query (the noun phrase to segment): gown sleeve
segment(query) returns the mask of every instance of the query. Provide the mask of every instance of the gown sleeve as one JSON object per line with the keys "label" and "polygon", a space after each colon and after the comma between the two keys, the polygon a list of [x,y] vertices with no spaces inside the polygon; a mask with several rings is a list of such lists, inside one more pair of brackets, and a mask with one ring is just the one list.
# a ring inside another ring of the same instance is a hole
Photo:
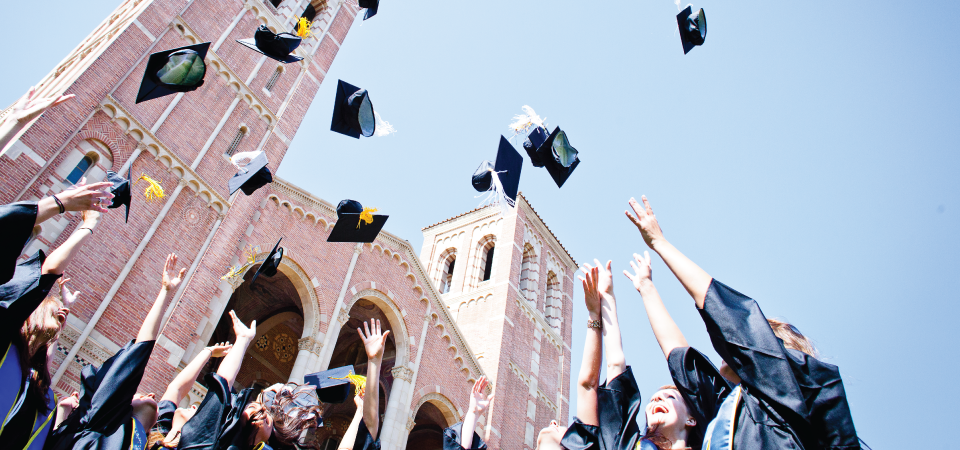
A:
{"label": "gown sleeve", "polygon": [[601,450],[600,437],[600,427],[585,424],[575,417],[573,422],[568,428],[561,441],[561,446],[568,450]]}
{"label": "gown sleeve", "polygon": [[379,438],[375,439],[371,436],[367,427],[362,418],[361,419],[353,449],[356,450],[380,450],[381,446]]}
{"label": "gown sleeve", "polygon": [[637,418],[641,408],[640,393],[630,365],[622,373],[608,383],[601,384],[597,392],[600,439],[605,450],[634,450],[637,439],[641,433]]}
{"label": "gown sleeve", "polygon": [[818,360],[801,352],[788,349],[795,367],[795,372],[810,408],[810,420],[813,432],[822,448],[831,450],[844,449],[861,449],[860,443],[855,428],[838,367]]}
{"label": "gown sleeve", "polygon": [[127,423],[130,419],[132,412],[131,402],[140,383],[154,346],[155,341],[149,341],[138,343],[131,341],[105,362],[96,373],[96,389],[90,398],[90,405],[81,420],[81,427],[95,431],[109,430]]}
{"label": "gown sleeve", "polygon": [[704,321],[714,347],[723,359],[738,375],[746,387],[759,393],[771,401],[804,417],[810,416],[802,392],[793,372],[786,350],[771,328],[756,301],[713,279],[709,288],[700,315]]}
{"label": "gown sleeve", "polygon": [[4,237],[0,241],[0,285],[12,279],[16,266],[16,261],[19,257],[32,232],[37,216],[37,202],[18,202],[0,206],[0,230],[4,230]]}
{"label": "gown sleeve", "polygon": [[18,264],[12,278],[0,286],[0,331],[8,336],[19,331],[24,322],[40,304],[47,295],[60,275],[54,274],[42,274],[42,265],[46,257],[42,249],[29,259]]}
{"label": "gown sleeve", "polygon": [[722,402],[732,390],[730,384],[722,377],[717,369],[707,357],[692,347],[673,349],[668,358],[668,365],[672,378],[680,393],[690,414],[697,422],[695,436],[688,437],[688,443],[691,448],[700,448],[704,436],[708,425],[714,418]]}
{"label": "gown sleeve", "polygon": [[177,405],[171,401],[167,400],[161,400],[158,404],[158,419],[151,431],[155,431],[165,435],[169,433],[172,427],[173,418],[177,408]]}
{"label": "gown sleeve", "polygon": [[231,389],[227,384],[226,380],[216,373],[208,373],[205,378],[208,390],[193,417],[182,426],[179,449],[208,450],[216,449],[225,427],[231,422],[227,417],[233,409],[234,397],[231,393]]}
{"label": "gown sleeve", "polygon": [[463,423],[460,422],[450,427],[449,427],[444,430],[443,445],[443,450],[484,450],[488,448],[482,438],[475,432],[473,438],[470,449],[464,449],[461,444],[461,436]]}

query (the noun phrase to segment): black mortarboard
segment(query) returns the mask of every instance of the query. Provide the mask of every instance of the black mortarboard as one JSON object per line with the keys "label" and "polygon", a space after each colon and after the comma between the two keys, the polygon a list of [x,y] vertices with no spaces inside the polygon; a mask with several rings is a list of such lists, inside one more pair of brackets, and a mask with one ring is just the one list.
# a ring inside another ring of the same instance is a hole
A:
{"label": "black mortarboard", "polygon": [[266,25],[260,25],[256,31],[253,39],[241,39],[236,41],[245,46],[261,53],[282,63],[290,63],[302,60],[304,58],[291,54],[300,44],[302,40],[300,37],[288,32],[282,32],[278,34],[273,33]]}
{"label": "black mortarboard", "polygon": [[228,181],[228,186],[231,196],[239,188],[248,196],[261,187],[274,181],[271,172],[267,166],[268,162],[265,152],[260,151],[258,155],[251,159],[247,165],[243,168]]}
{"label": "black mortarboard", "polygon": [[139,103],[179,92],[189,92],[201,87],[206,70],[204,59],[211,42],[202,43],[154,53],[150,55],[135,103]]}
{"label": "black mortarboard", "polygon": [[705,41],[705,37],[707,33],[707,24],[704,10],[701,8],[697,14],[693,14],[692,5],[689,5],[677,15],[677,20],[682,43],[685,55],[695,46],[702,45]]}
{"label": "black mortarboard", "polygon": [[107,171],[107,181],[114,183],[109,192],[114,195],[112,203],[108,208],[118,208],[122,205],[126,206],[125,222],[127,222],[129,217],[129,211],[131,200],[130,178],[132,171],[132,163],[129,169],[127,178],[124,178],[118,174],[112,171]]}
{"label": "black mortarboard", "polygon": [[538,152],[539,157],[558,186],[561,187],[579,164],[580,163],[577,150],[571,146],[565,134],[558,126],[549,136],[545,142],[539,147]]}
{"label": "black mortarboard", "polygon": [[366,20],[372,17],[378,13],[379,0],[359,0],[358,3],[361,8],[368,9],[365,13],[364,20]]}
{"label": "black mortarboard", "polygon": [[266,277],[273,277],[277,273],[279,265],[282,260],[284,249],[279,246],[281,238],[270,253],[265,259],[251,279],[251,286],[262,272]]}
{"label": "black mortarboard", "polygon": [[304,378],[305,383],[316,387],[316,392],[320,401],[324,403],[345,403],[351,396],[351,392],[354,390],[347,376],[351,374],[353,370],[353,366],[346,366],[306,375]]}
{"label": "black mortarboard", "polygon": [[534,167],[542,167],[545,165],[537,153],[537,151],[547,138],[548,134],[547,130],[543,127],[537,126],[528,136],[523,145]]}
{"label": "black mortarboard", "polygon": [[363,209],[360,203],[353,200],[343,200],[338,206],[337,211],[338,219],[333,229],[327,239],[327,242],[341,242],[370,243],[374,241],[385,224],[389,216],[371,214],[372,218],[372,222],[361,221],[361,217]]}
{"label": "black mortarboard", "polygon": [[515,201],[517,196],[523,159],[507,139],[501,136],[497,157],[495,163],[484,161],[473,175],[472,184],[479,193],[490,189],[492,181],[491,169],[496,172],[503,187],[503,195]]}
{"label": "black mortarboard", "polygon": [[367,90],[352,85],[339,79],[331,126],[331,130],[357,139],[362,135],[366,137],[373,136],[376,126],[376,121],[373,107]]}

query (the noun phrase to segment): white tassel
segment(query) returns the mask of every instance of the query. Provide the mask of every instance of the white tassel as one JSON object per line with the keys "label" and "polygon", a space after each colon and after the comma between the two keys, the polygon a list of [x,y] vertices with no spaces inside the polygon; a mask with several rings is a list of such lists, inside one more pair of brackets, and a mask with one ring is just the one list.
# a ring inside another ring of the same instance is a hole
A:
{"label": "white tassel", "polygon": [[[243,152],[235,154],[230,158],[231,163],[239,170],[246,172],[245,167],[250,163],[248,162],[258,156],[263,151],[253,151],[249,152]],[[248,161],[244,164],[240,165],[240,161],[244,159]]]}
{"label": "white tassel", "polygon": [[528,131],[532,127],[546,127],[545,120],[535,113],[535,112],[529,105],[523,105],[522,108],[525,114],[515,115],[514,118],[514,122],[509,125],[509,128],[514,131],[514,136]]}
{"label": "white tassel", "polygon": [[379,114],[375,110],[376,130],[375,135],[379,137],[382,136],[386,136],[393,133],[397,131],[390,123],[383,120]]}
{"label": "white tassel", "polygon": [[[515,206],[515,201],[505,195],[504,189],[497,173],[502,173],[506,171],[498,172],[491,170],[492,180],[490,188],[488,190],[486,195],[478,207],[483,207],[489,205],[495,205],[500,206],[501,214],[505,216],[511,212]],[[485,194],[482,194],[475,197],[476,198]]]}

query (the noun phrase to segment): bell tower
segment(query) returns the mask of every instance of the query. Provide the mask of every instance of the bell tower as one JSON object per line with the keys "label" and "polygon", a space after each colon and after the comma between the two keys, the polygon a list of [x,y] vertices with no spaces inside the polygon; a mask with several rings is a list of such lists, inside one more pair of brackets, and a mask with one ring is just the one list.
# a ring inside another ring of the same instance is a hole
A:
{"label": "bell tower", "polygon": [[577,264],[522,194],[517,199],[515,211],[504,217],[496,206],[480,208],[424,228],[424,241],[420,259],[485,372],[495,386],[496,399],[480,423],[484,424],[481,434],[492,448],[534,448],[537,432],[555,418],[565,424],[569,408],[570,355],[573,282]]}

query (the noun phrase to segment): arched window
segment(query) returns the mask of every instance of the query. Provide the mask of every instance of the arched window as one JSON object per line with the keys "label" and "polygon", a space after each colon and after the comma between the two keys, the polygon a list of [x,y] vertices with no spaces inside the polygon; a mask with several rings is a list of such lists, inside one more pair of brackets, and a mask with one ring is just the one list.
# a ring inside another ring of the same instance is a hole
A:
{"label": "arched window", "polygon": [[283,0],[269,0],[270,4],[276,8],[277,7],[281,4]]}
{"label": "arched window", "polygon": [[472,260],[473,261],[468,274],[471,289],[476,288],[483,282],[488,281],[492,278],[494,250],[496,242],[496,235],[490,234],[483,237],[478,241],[476,249],[473,253]]}
{"label": "arched window", "polygon": [[545,305],[544,316],[547,322],[554,328],[559,330],[562,323],[562,294],[558,277],[553,271],[549,271],[547,277],[547,283]]}
{"label": "arched window", "polygon": [[224,154],[228,156],[231,156],[236,153],[241,141],[245,135],[248,131],[248,127],[241,125],[234,137],[234,138],[230,145],[227,149]]}
{"label": "arched window", "polygon": [[439,269],[439,275],[437,281],[437,286],[440,293],[444,294],[449,292],[452,286],[453,276],[456,260],[456,250],[452,248],[444,252],[440,258]]}
{"label": "arched window", "polygon": [[282,66],[278,66],[268,81],[265,86],[265,91],[271,92],[284,70]]}
{"label": "arched window", "polygon": [[88,152],[78,163],[66,178],[66,181],[70,184],[75,184],[79,182],[91,167],[97,163],[99,156],[94,152]]}
{"label": "arched window", "polygon": [[483,276],[481,281],[487,281],[491,278],[495,246],[491,246],[486,250],[484,267]]}
{"label": "arched window", "polygon": [[537,298],[536,294],[537,278],[537,273],[538,267],[536,255],[533,246],[527,243],[524,247],[519,283],[519,288],[522,295],[525,298],[535,306]]}
{"label": "arched window", "polygon": [[303,13],[301,17],[305,18],[309,22],[313,22],[317,14],[317,11],[313,4],[308,4]]}

